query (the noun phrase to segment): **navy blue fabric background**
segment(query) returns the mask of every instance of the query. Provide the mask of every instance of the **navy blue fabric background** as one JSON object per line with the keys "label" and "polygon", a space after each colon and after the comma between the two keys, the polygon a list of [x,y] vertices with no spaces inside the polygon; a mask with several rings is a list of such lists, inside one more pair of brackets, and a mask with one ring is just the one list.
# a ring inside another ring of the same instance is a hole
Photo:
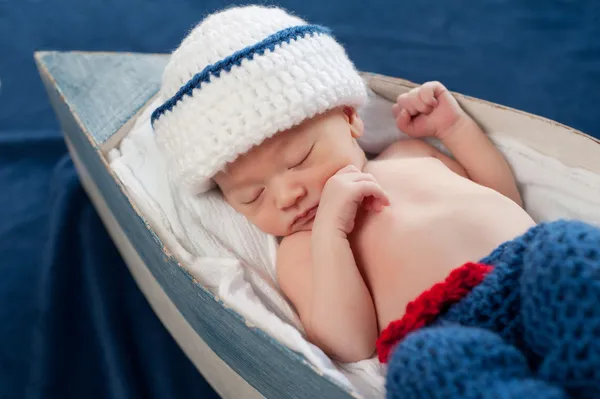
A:
{"label": "navy blue fabric background", "polygon": [[[212,397],[216,396],[170,337],[139,292],[78,181],[33,61],[34,50],[78,50],[168,52],[174,49],[188,30],[205,15],[232,3],[221,1],[77,0],[0,0],[0,398],[63,398]],[[288,0],[279,3],[311,21],[330,26],[360,69],[403,77],[418,82],[434,79],[444,82],[450,89],[545,116],[600,138],[599,104],[600,82],[600,3],[596,0],[513,0],[393,1],[373,0],[368,8],[363,0],[326,1],[308,0],[300,2]]]}

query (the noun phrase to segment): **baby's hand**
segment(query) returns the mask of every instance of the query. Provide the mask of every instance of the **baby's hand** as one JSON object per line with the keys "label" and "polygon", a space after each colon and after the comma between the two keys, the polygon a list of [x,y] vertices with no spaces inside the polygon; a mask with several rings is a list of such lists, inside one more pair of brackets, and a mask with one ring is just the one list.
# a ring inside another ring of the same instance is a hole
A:
{"label": "baby's hand", "polygon": [[461,121],[468,117],[448,90],[440,82],[426,82],[425,84],[399,96],[396,103],[393,107],[393,111],[398,128],[409,136],[418,138],[425,137],[436,137],[441,139]]}
{"label": "baby's hand", "polygon": [[359,206],[363,206],[366,210],[382,211],[383,207],[390,204],[388,196],[372,175],[361,171],[352,164],[341,169],[326,182],[323,191],[315,219],[313,230],[320,229],[326,229],[333,233],[340,233],[344,239],[351,233],[354,227],[356,214]]}

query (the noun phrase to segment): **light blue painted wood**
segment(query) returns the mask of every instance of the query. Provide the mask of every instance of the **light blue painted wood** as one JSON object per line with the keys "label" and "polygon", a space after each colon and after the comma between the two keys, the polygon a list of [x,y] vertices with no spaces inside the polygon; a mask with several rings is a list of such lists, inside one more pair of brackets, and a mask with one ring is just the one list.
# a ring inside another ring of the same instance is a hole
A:
{"label": "light blue painted wood", "polygon": [[102,53],[68,52],[45,52],[39,53],[42,61],[64,97],[69,99],[72,110],[80,119],[97,144],[100,145],[128,120],[133,116],[132,111],[137,110],[154,94],[159,90],[163,70],[168,60],[168,56],[157,54]]}
{"label": "light blue painted wood", "polygon": [[[158,82],[165,59],[158,56],[80,53],[43,53],[37,55],[38,66],[51,101],[65,134],[72,143],[113,213],[140,256],[169,297],[201,338],[237,373],[267,398],[351,398],[348,393],[330,380],[321,376],[306,364],[303,357],[281,345],[260,330],[248,327],[242,317],[216,300],[213,295],[194,282],[193,278],[177,264],[175,259],[163,251],[163,245],[133,208],[108,169],[97,146],[99,137],[106,141],[124,122],[115,122],[114,119],[133,115],[154,93],[148,86],[123,82],[133,77],[135,82]],[[92,101],[88,98],[95,93],[102,93]],[[104,76],[110,84],[98,77]],[[95,62],[96,56],[103,61]]]}

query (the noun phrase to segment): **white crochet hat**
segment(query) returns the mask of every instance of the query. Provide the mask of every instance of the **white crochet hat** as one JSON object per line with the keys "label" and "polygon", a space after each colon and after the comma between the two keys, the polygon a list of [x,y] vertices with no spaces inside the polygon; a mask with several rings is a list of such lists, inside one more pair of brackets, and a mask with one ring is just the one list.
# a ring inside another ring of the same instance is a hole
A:
{"label": "white crochet hat", "polygon": [[227,164],[274,134],[288,129],[318,114],[342,105],[361,106],[367,98],[366,87],[343,48],[331,35],[327,28],[309,24],[281,9],[256,6],[246,6],[226,10],[209,16],[194,28],[173,53],[164,72],[160,94],[163,104],[154,111],[151,118],[157,142],[165,157],[172,183],[198,193],[206,191],[213,186],[211,178]]}

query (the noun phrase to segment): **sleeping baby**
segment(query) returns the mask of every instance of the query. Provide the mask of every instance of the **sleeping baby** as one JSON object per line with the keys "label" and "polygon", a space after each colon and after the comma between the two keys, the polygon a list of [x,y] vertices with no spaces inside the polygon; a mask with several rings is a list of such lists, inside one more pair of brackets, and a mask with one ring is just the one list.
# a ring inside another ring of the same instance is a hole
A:
{"label": "sleeping baby", "polygon": [[[164,102],[151,116],[157,142],[165,156],[172,181],[196,195],[217,187],[227,202],[261,230],[281,238],[277,259],[277,283],[300,317],[308,339],[340,362],[355,362],[376,355],[388,365],[387,396],[405,398],[504,397],[600,397],[600,231],[582,222],[562,221],[538,224],[526,213],[510,167],[491,141],[440,82],[428,82],[399,97],[391,109],[399,129],[411,138],[394,143],[369,160],[357,142],[366,129],[356,111],[366,101],[366,86],[342,47],[325,27],[312,25],[280,9],[250,6],[230,9],[208,16],[185,38],[165,69],[161,91]],[[438,138],[453,155],[447,156],[420,139],[428,137]]]}

